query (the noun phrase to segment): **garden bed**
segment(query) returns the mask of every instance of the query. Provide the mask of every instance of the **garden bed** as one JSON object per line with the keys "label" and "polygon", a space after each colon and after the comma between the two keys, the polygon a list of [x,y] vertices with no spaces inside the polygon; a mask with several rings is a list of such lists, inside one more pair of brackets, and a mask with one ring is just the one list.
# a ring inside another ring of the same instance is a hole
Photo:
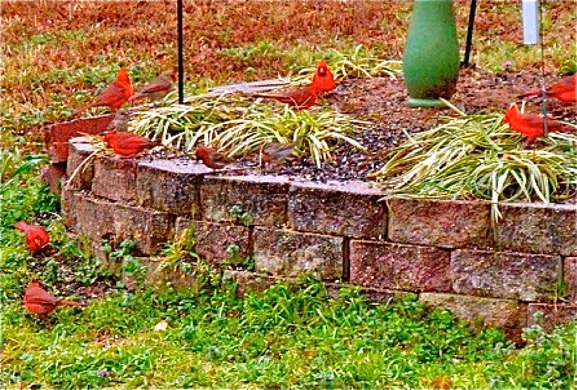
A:
{"label": "garden bed", "polygon": [[[163,152],[134,159],[123,159],[99,155],[88,163],[62,193],[65,223],[76,232],[87,234],[97,252],[102,239],[118,246],[123,239],[134,238],[139,255],[154,258],[167,242],[177,240],[186,227],[194,231],[195,249],[199,256],[223,267],[246,288],[271,284],[279,278],[294,278],[302,274],[312,274],[332,285],[355,284],[376,299],[390,299],[400,294],[415,293],[428,305],[449,307],[459,316],[472,321],[505,328],[515,335],[533,319],[533,312],[539,310],[547,314],[546,327],[577,316],[577,240],[575,233],[577,205],[508,203],[499,205],[501,216],[496,226],[491,217],[491,205],[486,202],[391,198],[388,202],[382,202],[385,192],[378,184],[364,181],[384,163],[383,153],[403,141],[407,133],[422,131],[439,124],[442,114],[457,115],[452,110],[412,109],[406,106],[406,90],[400,78],[367,78],[346,81],[323,101],[341,111],[371,122],[370,129],[354,137],[369,150],[363,154],[348,146],[339,147],[323,168],[317,168],[312,161],[304,159],[257,168],[250,159],[240,158],[233,165],[247,170],[214,171],[185,156],[168,156]],[[453,104],[465,112],[472,113],[504,109],[528,85],[538,85],[539,73],[528,72],[493,74],[470,67],[462,71]],[[67,153],[61,138],[102,132],[113,118],[106,116],[47,126],[46,146],[54,162],[68,161],[67,173],[69,177],[94,150],[87,138],[74,138]],[[575,123],[576,108],[551,103],[551,115]],[[528,103],[528,110],[539,111],[537,103]]]}
{"label": "garden bed", "polygon": [[[385,194],[374,184],[358,181],[319,183],[289,175],[240,175],[236,172],[214,172],[198,162],[183,158],[165,160],[148,156],[134,159],[100,156],[88,162],[62,193],[65,223],[76,232],[86,234],[97,248],[104,239],[115,245],[128,238],[135,240],[138,255],[154,258],[168,241],[176,240],[187,227],[194,232],[195,250],[200,257],[229,269],[229,274],[247,286],[309,273],[329,283],[360,285],[369,295],[390,299],[398,294],[415,293],[426,305],[450,307],[455,314],[476,323],[503,327],[514,335],[533,321],[533,313],[538,310],[546,314],[546,328],[577,316],[577,238],[575,234],[577,206],[510,203],[500,205],[502,216],[497,226],[491,224],[489,203],[479,201],[452,201],[393,198],[386,202],[379,201]],[[69,177],[94,149],[86,137],[71,140],[68,170]]]}

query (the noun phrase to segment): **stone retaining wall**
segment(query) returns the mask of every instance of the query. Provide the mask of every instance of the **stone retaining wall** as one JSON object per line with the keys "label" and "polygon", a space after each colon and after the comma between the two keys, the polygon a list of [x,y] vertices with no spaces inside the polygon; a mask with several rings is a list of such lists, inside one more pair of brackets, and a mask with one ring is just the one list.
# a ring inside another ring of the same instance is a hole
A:
{"label": "stone retaining wall", "polygon": [[[308,273],[324,280],[332,286],[349,283],[361,286],[369,296],[387,300],[399,294],[414,293],[428,306],[449,308],[456,315],[475,323],[502,327],[513,333],[532,323],[534,311],[545,313],[545,328],[577,317],[577,205],[508,204],[500,206],[503,217],[493,233],[489,205],[485,202],[396,199],[379,203],[382,193],[378,188],[363,182],[320,184],[289,177],[220,174],[197,162],[183,159],[153,160],[149,157],[134,159],[100,156],[91,161],[62,192],[64,221],[73,231],[85,233],[94,243],[107,239],[116,244],[128,236],[135,239],[138,251],[147,256],[154,254],[186,227],[194,226],[197,254],[216,263],[228,262],[233,245],[238,255],[253,257],[255,271],[229,271],[244,287]],[[70,143],[67,172],[69,177],[92,150],[85,138],[75,138]]]}

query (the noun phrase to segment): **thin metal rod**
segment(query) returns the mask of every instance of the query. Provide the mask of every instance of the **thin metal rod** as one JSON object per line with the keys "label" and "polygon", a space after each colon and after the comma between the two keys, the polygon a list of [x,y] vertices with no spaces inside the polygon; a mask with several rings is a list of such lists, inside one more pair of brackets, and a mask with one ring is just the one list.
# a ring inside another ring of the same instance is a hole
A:
{"label": "thin metal rod", "polygon": [[476,0],[471,0],[469,18],[467,33],[466,40],[466,44],[463,65],[469,65],[472,42],[474,24],[477,2]]}
{"label": "thin metal rod", "polygon": [[183,46],[184,48],[183,39],[183,0],[177,0],[177,23],[178,43],[177,41],[178,49],[178,100],[179,104],[184,104],[184,59]]}
{"label": "thin metal rod", "polygon": [[542,25],[543,13],[543,4],[545,0],[539,0],[539,35],[540,39],[541,59],[541,84],[542,106],[541,108],[544,119],[543,126],[544,133],[544,137],[547,137],[549,132],[548,129],[548,102],[545,84],[545,70],[544,37]]}

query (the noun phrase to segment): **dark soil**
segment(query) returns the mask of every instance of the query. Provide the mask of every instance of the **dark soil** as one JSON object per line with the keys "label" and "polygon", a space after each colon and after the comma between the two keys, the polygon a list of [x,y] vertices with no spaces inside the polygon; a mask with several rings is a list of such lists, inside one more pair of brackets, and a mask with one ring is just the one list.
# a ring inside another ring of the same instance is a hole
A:
{"label": "dark soil", "polygon": [[[399,78],[365,78],[349,80],[341,84],[335,92],[325,98],[324,104],[333,104],[337,110],[374,123],[369,129],[354,137],[367,148],[368,153],[362,153],[348,145],[344,145],[334,151],[332,161],[326,163],[322,169],[317,168],[311,160],[299,160],[279,165],[261,168],[263,173],[295,175],[313,181],[344,180],[365,180],[368,174],[376,171],[386,163],[382,153],[400,144],[406,139],[404,132],[414,133],[429,129],[433,127],[449,116],[458,116],[455,112],[448,108],[411,108],[406,105],[408,95],[403,80]],[[538,70],[528,70],[516,72],[491,73],[477,68],[466,68],[461,70],[456,92],[451,99],[452,104],[469,114],[491,111],[503,111],[513,102],[517,101],[516,96],[525,91],[539,87],[541,76]],[[577,124],[577,107],[550,100],[549,113],[552,117]],[[541,103],[535,100],[527,104],[525,111],[539,113],[541,109]],[[546,75],[546,85],[557,80],[559,75]]]}

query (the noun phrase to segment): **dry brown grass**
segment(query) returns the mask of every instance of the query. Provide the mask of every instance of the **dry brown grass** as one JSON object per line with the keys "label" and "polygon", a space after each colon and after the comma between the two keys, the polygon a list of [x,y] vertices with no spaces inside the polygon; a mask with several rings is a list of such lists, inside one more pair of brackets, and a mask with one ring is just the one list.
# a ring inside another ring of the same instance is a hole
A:
{"label": "dry brown grass", "polygon": [[[75,108],[87,101],[111,80],[120,66],[129,66],[134,84],[140,84],[176,61],[176,18],[175,1],[88,2],[68,1],[43,1],[27,2],[10,1],[2,3],[2,30],[4,69],[2,85],[4,91],[3,114],[13,117],[39,109],[43,120],[53,120],[67,115],[66,111],[51,109],[56,106]],[[402,54],[412,2],[380,1],[248,1],[185,1],[185,27],[187,83],[200,85],[210,78],[215,83],[225,83],[249,78],[256,79],[267,78],[286,73],[292,67],[309,66],[310,52],[321,53],[329,48],[347,50],[361,43],[383,58],[399,59]],[[499,47],[518,47],[521,42],[520,8],[517,2],[485,1],[479,3],[473,60],[481,63],[506,59],[507,52],[488,58]],[[546,20],[547,65],[549,69],[556,69],[573,54],[575,16],[572,1],[549,2]],[[459,33],[463,48],[468,14],[469,0],[457,0],[456,5]],[[535,66],[539,59],[536,50],[520,48],[518,66]],[[233,55],[228,49],[258,45],[267,41],[274,50],[255,50],[248,55]],[[308,52],[309,56],[298,56]]]}

